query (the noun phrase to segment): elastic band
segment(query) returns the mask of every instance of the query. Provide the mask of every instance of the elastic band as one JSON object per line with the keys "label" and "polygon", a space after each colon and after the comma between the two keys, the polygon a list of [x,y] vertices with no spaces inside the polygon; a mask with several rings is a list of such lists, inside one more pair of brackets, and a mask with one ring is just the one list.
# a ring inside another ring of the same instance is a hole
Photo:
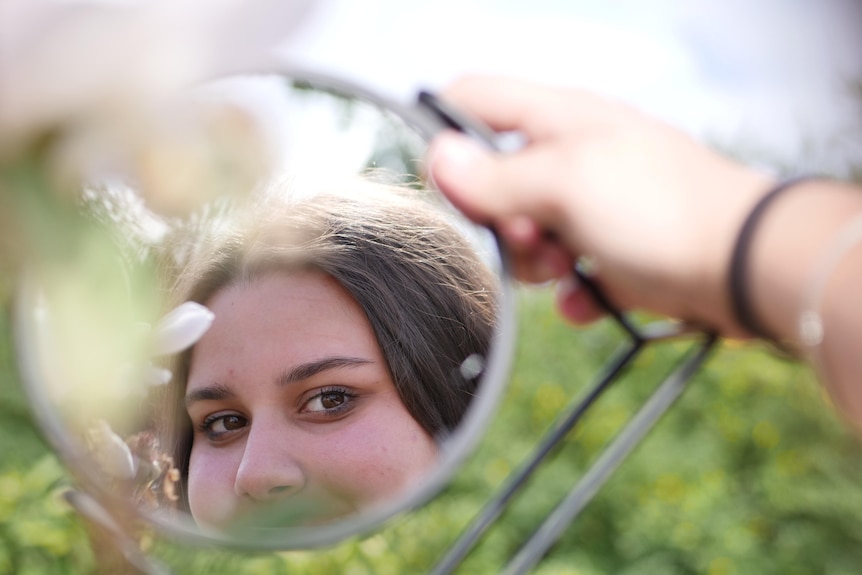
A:
{"label": "elastic band", "polygon": [[752,334],[769,340],[776,341],[758,320],[748,293],[749,280],[748,259],[753,236],[758,224],[767,208],[781,193],[802,182],[810,180],[813,176],[808,175],[794,177],[781,181],[772,188],[760,199],[748,215],[741,228],[736,241],[732,255],[729,272],[729,293],[734,314],[739,324]]}
{"label": "elastic band", "polygon": [[858,215],[843,226],[836,234],[830,243],[823,249],[812,274],[812,278],[808,285],[804,295],[802,312],[799,319],[799,336],[802,343],[810,351],[816,348],[821,344],[824,334],[823,322],[819,312],[820,303],[831,277],[842,261],[853,249],[858,248],[862,241],[862,215]]}

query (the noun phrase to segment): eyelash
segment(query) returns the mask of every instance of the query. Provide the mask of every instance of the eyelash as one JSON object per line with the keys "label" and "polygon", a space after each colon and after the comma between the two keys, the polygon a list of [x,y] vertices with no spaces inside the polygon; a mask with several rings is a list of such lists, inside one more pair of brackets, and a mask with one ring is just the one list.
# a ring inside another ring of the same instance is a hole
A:
{"label": "eyelash", "polygon": [[[337,386],[333,386],[320,389],[312,396],[303,402],[299,413],[307,413],[317,417],[325,418],[340,415],[354,408],[357,395],[346,388]],[[306,408],[314,401],[319,399],[322,403],[323,397],[329,395],[339,395],[343,397],[343,403],[333,408],[326,408],[321,405],[322,409],[314,411],[310,411]]]}
{"label": "eyelash", "polygon": [[[205,434],[210,441],[216,442],[226,440],[227,436],[231,436],[235,433],[248,426],[248,419],[242,416],[234,413],[217,413],[206,417],[198,427],[199,431]],[[237,418],[243,420],[245,424],[240,429],[220,431],[219,432],[213,431],[212,426],[217,422],[222,421],[231,417]]]}
{"label": "eyelash", "polygon": [[[346,388],[335,386],[320,389],[313,395],[302,403],[299,413],[306,413],[321,419],[335,417],[353,409],[357,395]],[[233,413],[217,413],[207,416],[198,426],[198,430],[206,435],[209,440],[215,442],[221,441],[248,426],[248,419],[243,416]],[[307,409],[310,403],[316,400],[322,401],[325,395],[339,395],[343,397],[343,403],[333,408],[326,408],[321,405],[322,409],[313,411]],[[232,417],[243,420],[244,424],[240,429],[213,432],[212,426],[216,423]]]}

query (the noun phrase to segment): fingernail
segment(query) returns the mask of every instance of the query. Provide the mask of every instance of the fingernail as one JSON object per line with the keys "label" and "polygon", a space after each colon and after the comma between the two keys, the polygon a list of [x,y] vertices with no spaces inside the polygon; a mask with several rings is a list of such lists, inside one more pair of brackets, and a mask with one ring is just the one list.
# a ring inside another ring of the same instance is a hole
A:
{"label": "fingernail", "polygon": [[456,181],[462,185],[467,184],[475,174],[477,168],[484,156],[485,152],[478,143],[463,135],[454,133],[445,133],[435,137],[428,163],[428,170],[433,182],[442,181],[448,184]]}

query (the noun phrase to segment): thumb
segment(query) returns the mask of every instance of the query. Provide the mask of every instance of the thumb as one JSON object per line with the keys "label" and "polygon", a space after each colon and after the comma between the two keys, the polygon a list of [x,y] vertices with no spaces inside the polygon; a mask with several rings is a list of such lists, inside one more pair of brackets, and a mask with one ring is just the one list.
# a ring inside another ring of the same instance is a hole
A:
{"label": "thumb", "polygon": [[495,164],[492,152],[485,148],[479,143],[465,135],[448,130],[434,138],[428,152],[428,174],[432,182],[453,204],[470,218],[479,223],[489,224],[499,217],[498,209],[501,207],[496,198],[489,196],[494,188]]}
{"label": "thumb", "polygon": [[553,229],[561,213],[560,206],[554,206],[552,186],[543,175],[553,173],[544,154],[529,148],[513,153],[502,154],[491,151],[467,136],[454,132],[443,132],[432,141],[428,154],[428,173],[433,184],[459,209],[468,217],[481,224],[493,224],[512,219],[516,216],[526,216],[534,220],[541,226]]}

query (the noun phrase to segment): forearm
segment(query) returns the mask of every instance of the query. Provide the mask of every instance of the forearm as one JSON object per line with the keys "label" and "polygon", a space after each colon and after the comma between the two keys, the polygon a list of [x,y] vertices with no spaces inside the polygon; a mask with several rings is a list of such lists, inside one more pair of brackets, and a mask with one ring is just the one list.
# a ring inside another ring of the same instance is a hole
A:
{"label": "forearm", "polygon": [[[727,337],[766,335],[800,348],[798,324],[820,261],[846,225],[862,213],[862,188],[825,180],[799,182],[773,196],[753,225],[754,234],[737,251],[739,232],[772,183],[763,174],[726,159],[674,129],[624,105],[578,90],[549,88],[513,79],[472,77],[449,87],[445,97],[495,130],[523,132],[530,144],[511,154],[492,154],[466,139],[443,135],[432,143],[429,160],[437,186],[470,217],[496,227],[513,255],[516,276],[529,282],[565,277],[569,269],[551,265],[549,254],[562,250],[570,260],[586,255],[595,262],[600,285],[614,305],[622,309],[644,309],[700,324]],[[862,429],[862,361],[855,350],[862,345],[862,236],[858,246],[827,274],[830,280],[817,300],[825,332],[823,342],[804,351],[821,372],[839,407]],[[574,321],[590,321],[601,312],[584,288],[565,281],[559,299],[561,312]],[[758,334],[746,329],[734,303],[740,301],[738,287],[742,285],[751,315],[762,328]],[[532,234],[506,233],[518,219],[530,221]],[[731,290],[728,273],[742,267],[744,279]],[[737,253],[744,253],[745,266],[737,266]]]}
{"label": "forearm", "polygon": [[[757,321],[776,339],[790,342],[812,361],[828,387],[835,403],[858,427],[862,427],[862,311],[862,242],[857,242],[832,266],[823,267],[836,253],[839,233],[854,221],[862,223],[862,189],[843,183],[820,180],[799,183],[775,201],[760,223],[751,245],[748,292]],[[805,345],[800,334],[800,318],[807,309],[818,312],[823,328],[822,342],[813,346]],[[823,279],[822,291],[815,287]]]}

